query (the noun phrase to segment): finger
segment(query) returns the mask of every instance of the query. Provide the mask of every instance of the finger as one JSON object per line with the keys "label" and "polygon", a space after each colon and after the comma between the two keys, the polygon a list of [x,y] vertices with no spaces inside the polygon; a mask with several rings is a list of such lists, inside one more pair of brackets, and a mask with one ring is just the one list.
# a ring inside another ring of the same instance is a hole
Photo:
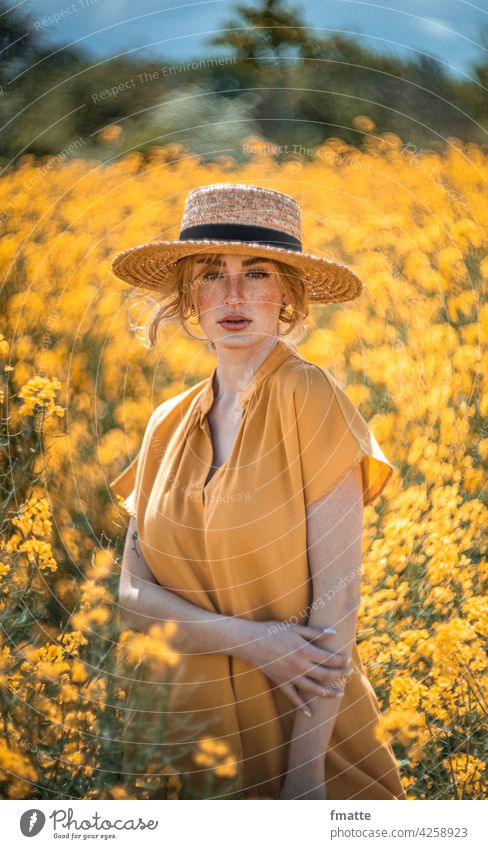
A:
{"label": "finger", "polygon": [[352,658],[344,652],[337,651],[333,652],[329,650],[321,648],[316,645],[309,644],[306,651],[304,654],[311,663],[326,666],[330,666],[331,668],[350,667],[352,662]]}
{"label": "finger", "polygon": [[321,686],[328,687],[332,686],[337,687],[339,684],[343,690],[354,671],[352,666],[338,669],[332,669],[319,663],[308,668],[303,674],[308,677],[318,682]]}
{"label": "finger", "polygon": [[339,675],[333,670],[326,671],[325,675],[323,671],[320,677],[314,675],[313,670],[301,676],[294,679],[296,685],[307,692],[313,693],[316,695],[328,695],[334,692],[339,691],[343,692],[350,676]]}
{"label": "finger", "polygon": [[326,638],[333,636],[338,632],[332,627],[329,628],[325,627],[312,626],[304,625],[294,625],[292,630],[294,630],[306,639],[310,641],[318,639],[322,637]]}
{"label": "finger", "polygon": [[296,685],[301,693],[309,697],[314,696],[324,697],[333,695],[333,690],[329,687],[325,686],[309,676],[304,675],[297,679],[296,680]]}
{"label": "finger", "polygon": [[[312,628],[309,626],[295,626],[294,628],[299,635],[306,639],[311,644],[315,644],[315,642],[324,637],[326,638],[336,633],[334,629],[322,629]],[[333,656],[344,660],[349,664],[352,658],[346,652],[342,652],[339,650],[335,650],[331,652]],[[330,650],[317,646],[316,647],[323,651],[329,652]]]}
{"label": "finger", "polygon": [[311,713],[307,703],[304,699],[300,694],[298,690],[294,685],[288,683],[282,685],[281,689],[293,704],[299,709],[305,712]]}

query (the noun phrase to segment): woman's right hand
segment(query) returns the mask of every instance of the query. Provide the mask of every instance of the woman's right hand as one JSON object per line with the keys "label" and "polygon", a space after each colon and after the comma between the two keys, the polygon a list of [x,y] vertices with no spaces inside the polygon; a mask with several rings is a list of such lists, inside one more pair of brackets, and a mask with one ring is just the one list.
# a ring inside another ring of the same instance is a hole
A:
{"label": "woman's right hand", "polygon": [[344,694],[344,688],[349,676],[350,660],[345,653],[327,650],[324,644],[333,635],[324,633],[322,628],[313,626],[293,624],[271,620],[262,622],[257,621],[247,622],[248,639],[234,652],[238,657],[259,669],[280,688],[295,706],[302,709],[307,707],[305,697],[309,699],[316,695],[331,697]]}

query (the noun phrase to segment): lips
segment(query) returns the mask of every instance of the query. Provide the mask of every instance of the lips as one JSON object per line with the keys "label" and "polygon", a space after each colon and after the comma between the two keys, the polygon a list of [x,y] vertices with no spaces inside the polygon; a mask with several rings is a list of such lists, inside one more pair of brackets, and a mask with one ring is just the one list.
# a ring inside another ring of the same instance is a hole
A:
{"label": "lips", "polygon": [[246,318],[243,316],[234,315],[223,319],[218,322],[224,329],[235,330],[246,328],[251,322],[251,320]]}
{"label": "lips", "polygon": [[221,320],[217,323],[221,323],[231,321],[241,321],[239,320],[251,321],[246,316],[239,314],[233,314],[225,316],[222,320]]}

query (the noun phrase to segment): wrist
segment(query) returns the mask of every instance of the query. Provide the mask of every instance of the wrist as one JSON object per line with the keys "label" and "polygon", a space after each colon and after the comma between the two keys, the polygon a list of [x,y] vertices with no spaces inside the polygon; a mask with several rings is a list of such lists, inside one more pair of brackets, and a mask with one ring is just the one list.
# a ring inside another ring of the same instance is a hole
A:
{"label": "wrist", "polygon": [[321,768],[318,769],[314,766],[308,765],[295,769],[289,767],[284,781],[283,788],[290,797],[300,796],[303,798],[314,798],[316,793],[318,798],[324,798],[325,788],[325,771],[323,762]]}
{"label": "wrist", "polygon": [[305,763],[291,757],[288,758],[286,781],[299,783],[310,783],[310,781],[325,781],[325,756],[321,755]]}
{"label": "wrist", "polygon": [[257,623],[251,620],[246,620],[239,617],[233,617],[231,621],[230,630],[231,634],[229,654],[246,662],[251,663],[252,654],[257,636]]}

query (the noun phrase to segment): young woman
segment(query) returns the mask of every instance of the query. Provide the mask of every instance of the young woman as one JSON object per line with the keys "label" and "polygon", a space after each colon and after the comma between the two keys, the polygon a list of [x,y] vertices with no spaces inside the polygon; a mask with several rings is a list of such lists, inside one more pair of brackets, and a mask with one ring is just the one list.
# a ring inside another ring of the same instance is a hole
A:
{"label": "young woman", "polygon": [[158,405],[149,419],[138,456],[111,484],[130,514],[120,582],[120,602],[125,623],[136,630],[171,621],[177,625],[172,644],[178,653],[175,665],[161,664],[161,674],[150,677],[142,665],[132,684],[125,730],[124,770],[128,776],[161,773],[169,764],[183,782],[182,798],[373,799],[406,799],[393,750],[375,737],[380,708],[361,662],[355,639],[360,590],[363,507],[380,495],[393,470],[365,421],[329,372],[303,359],[281,331],[299,328],[311,302],[329,303],[358,297],[362,282],[344,266],[302,253],[300,210],[293,198],[278,192],[237,184],[222,184],[194,190],[187,198],[179,241],[141,245],[118,254],[113,271],[125,281],[171,296],[156,319],[196,316],[218,358],[211,377]]}

